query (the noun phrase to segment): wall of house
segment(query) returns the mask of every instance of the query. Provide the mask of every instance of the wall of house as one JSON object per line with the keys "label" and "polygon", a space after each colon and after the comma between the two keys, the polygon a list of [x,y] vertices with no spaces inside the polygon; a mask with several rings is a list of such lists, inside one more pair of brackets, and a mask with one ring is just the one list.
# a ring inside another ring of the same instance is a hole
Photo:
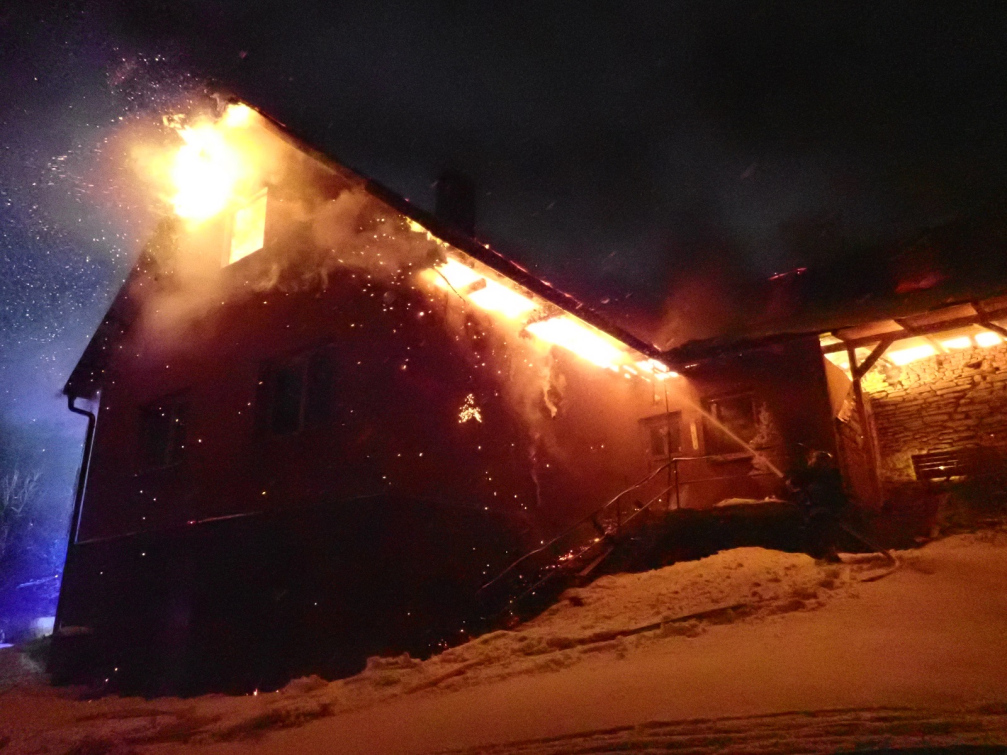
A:
{"label": "wall of house", "polygon": [[[520,332],[522,323],[479,309],[455,293],[431,284],[430,264],[444,254],[444,245],[409,227],[404,218],[339,177],[291,151],[287,169],[270,185],[264,249],[221,269],[227,237],[226,221],[209,221],[193,229],[179,228],[174,250],[148,278],[142,314],[108,358],[90,476],[79,534],[85,540],[176,527],[210,518],[304,505],[345,502],[377,496],[444,501],[507,513],[514,528],[535,541],[585,515],[649,471],[640,420],[667,406],[656,380],[613,372]],[[331,412],[324,422],[282,436],[257,428],[263,368],[324,347],[332,354]],[[145,469],[141,445],[143,408],[173,395],[186,404],[184,455],[180,463]],[[465,408],[478,410],[478,418],[462,416]]]}
{"label": "wall of house", "polygon": [[[594,507],[647,472],[637,420],[654,404],[653,386],[641,379],[629,380],[554,349],[541,350],[526,341],[511,347],[490,318],[442,295],[434,303],[421,292],[365,281],[359,274],[332,275],[325,291],[263,293],[219,307],[181,340],[130,342],[113,361],[108,388],[104,391],[81,536],[94,538],[273,507],[395,494],[504,509],[518,517],[527,529],[549,531]],[[256,389],[263,363],[307,351],[331,344],[334,376],[333,416],[323,424],[286,435],[256,432]],[[143,469],[138,449],[142,408],[162,397],[182,394],[187,405],[185,459],[165,469]],[[479,410],[479,420],[460,421],[466,403]],[[445,312],[461,319],[457,333],[445,319]],[[395,308],[388,307],[386,295],[395,292]]]}
{"label": "wall of house", "polygon": [[[83,540],[183,526],[216,517],[379,496],[444,501],[501,512],[532,542],[569,526],[670,459],[653,455],[645,422],[678,413],[678,505],[703,508],[730,497],[763,497],[779,490],[779,480],[759,462],[762,455],[784,470],[796,443],[822,448],[827,442],[817,423],[822,380],[798,378],[814,360],[813,349],[798,341],[705,361],[678,378],[662,381],[605,369],[523,332],[523,321],[480,309],[454,291],[438,285],[430,266],[451,250],[356,185],[294,149],[281,146],[271,150],[264,249],[222,268],[230,236],[226,217],[177,228],[173,243],[165,243],[145,281],[141,314],[107,361],[95,447],[80,531]],[[326,421],[283,435],[261,431],[263,369],[323,348],[329,352],[334,383]],[[173,396],[186,404],[184,459],[158,468],[144,467],[141,447],[144,409]],[[710,401],[747,392],[753,395],[759,454],[713,447],[713,432],[703,413]]]}
{"label": "wall of house", "polygon": [[[431,266],[458,253],[364,190],[355,178],[323,164],[266,130],[258,147],[261,181],[243,189],[254,197],[266,186],[265,247],[227,266],[232,214],[174,228],[172,237],[159,240],[147,276],[137,283],[140,315],[106,360],[96,441],[79,534],[85,540],[178,526],[209,518],[378,495],[440,500],[504,512],[533,541],[568,526],[675,456],[678,464],[677,505],[702,508],[732,497],[763,497],[779,490],[779,479],[768,467],[786,470],[798,448],[831,448],[827,392],[814,339],[796,339],[703,359],[668,381],[608,370],[525,332],[523,319],[485,311],[439,281]],[[262,432],[265,372],[325,348],[333,380],[325,420],[286,434]],[[144,413],[166,399],[185,404],[185,453],[171,463],[152,466],[143,462]],[[718,434],[704,413],[717,402],[751,394],[751,449],[715,443]],[[647,427],[672,412],[680,417],[675,451],[655,456]]]}
{"label": "wall of house", "polygon": [[915,480],[911,458],[913,454],[981,446],[1000,448],[1007,447],[1007,345],[1001,344],[993,347],[965,349],[920,360],[887,371],[873,370],[863,381],[872,408],[879,446],[881,478],[888,484]]}
{"label": "wall of house", "polygon": [[702,409],[708,409],[718,398],[749,394],[755,400],[758,430],[749,444],[756,453],[740,445],[710,456],[711,437],[717,430],[708,417],[700,417],[699,429],[704,458],[683,466],[683,479],[688,485],[682,501],[689,507],[705,507],[731,497],[759,498],[785,495],[783,481],[760,457],[785,475],[810,451],[836,452],[827,384],[818,341],[814,337],[789,339],[741,349],[725,349],[717,355],[697,362],[682,371]]}
{"label": "wall of house", "polygon": [[[107,647],[98,653],[113,670],[123,642],[134,642],[129,668],[180,668],[179,658],[221,657],[216,641],[240,649],[233,665],[265,653],[264,648],[327,647],[318,637],[346,639],[347,658],[411,648],[426,626],[470,615],[476,588],[524,550],[581,519],[676,456],[681,458],[678,479],[665,471],[666,489],[677,481],[675,504],[699,509],[733,497],[761,498],[781,491],[781,480],[767,469],[765,458],[784,472],[802,448],[831,449],[829,403],[816,339],[798,339],[701,360],[670,380],[608,369],[528,334],[524,320],[484,310],[439,281],[432,268],[453,251],[353,183],[295,151],[279,149],[270,159],[264,248],[224,267],[230,230],[225,217],[174,230],[135,282],[140,312],[125,336],[107,346],[94,448],[77,543],[71,550],[61,602],[62,623],[90,627]],[[324,410],[280,433],[274,411],[283,370],[324,353]],[[750,395],[750,449],[714,443],[716,431],[703,414],[713,403]],[[183,407],[179,447],[152,464],[144,427],[165,405]],[[670,413],[680,414],[676,442],[657,455],[647,428]],[[273,669],[280,678],[307,672],[317,660],[303,659],[303,666]]]}

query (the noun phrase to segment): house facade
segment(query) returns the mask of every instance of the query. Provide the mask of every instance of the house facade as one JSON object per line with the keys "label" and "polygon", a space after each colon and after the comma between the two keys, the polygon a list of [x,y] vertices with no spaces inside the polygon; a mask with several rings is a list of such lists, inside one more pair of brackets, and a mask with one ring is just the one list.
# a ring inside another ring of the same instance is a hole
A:
{"label": "house facade", "polygon": [[[70,407],[88,418],[89,428],[57,621],[56,677],[70,679],[89,673],[118,675],[123,685],[166,684],[166,688],[257,687],[308,671],[343,674],[368,653],[391,649],[432,650],[470,609],[465,597],[517,555],[588,515],[614,496],[656,472],[661,483],[641,506],[705,508],[729,498],[761,499],[781,493],[783,472],[808,448],[837,451],[821,345],[815,334],[705,354],[662,354],[478,241],[318,153],[246,105],[234,104],[204,133],[182,134],[198,150],[178,157],[177,172],[190,169],[196,183],[174,197],[176,214],[160,225],[65,386]],[[225,187],[213,182],[233,167]]]}

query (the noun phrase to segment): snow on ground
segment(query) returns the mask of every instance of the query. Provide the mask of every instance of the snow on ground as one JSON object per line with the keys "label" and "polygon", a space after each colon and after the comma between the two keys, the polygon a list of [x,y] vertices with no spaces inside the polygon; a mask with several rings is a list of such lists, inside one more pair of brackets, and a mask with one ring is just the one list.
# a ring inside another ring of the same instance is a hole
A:
{"label": "snow on ground", "polygon": [[892,750],[906,748],[988,747],[995,752],[1002,753],[1003,733],[1007,727],[1007,714],[1001,711],[976,711],[960,714],[951,719],[944,713],[896,708],[876,708],[747,716],[667,722],[655,722],[564,736],[512,742],[500,747],[493,745],[450,751],[452,755],[583,755],[587,753],[744,753],[748,755],[767,755],[815,752],[834,753],[855,750]]}
{"label": "snow on ground", "polygon": [[[743,745],[753,752],[770,752],[786,738],[807,744],[806,751],[836,749],[835,742],[918,742],[918,732],[928,732],[933,742],[1007,743],[1007,535],[953,537],[901,556],[904,568],[880,582],[861,583],[877,564],[824,565],[805,556],[746,547],[650,572],[606,577],[568,594],[540,617],[513,630],[490,633],[422,662],[408,657],[372,659],[361,675],[329,684],[317,678],[298,679],[277,693],[246,697],[209,696],[187,700],[107,697],[84,701],[81,691],[47,688],[22,653],[0,650],[0,753],[234,752],[425,752],[454,747],[473,752],[555,753],[666,749],[675,741],[701,752]],[[810,719],[795,714],[785,725],[779,715],[794,711],[821,711]],[[505,748],[487,744],[520,741]]]}

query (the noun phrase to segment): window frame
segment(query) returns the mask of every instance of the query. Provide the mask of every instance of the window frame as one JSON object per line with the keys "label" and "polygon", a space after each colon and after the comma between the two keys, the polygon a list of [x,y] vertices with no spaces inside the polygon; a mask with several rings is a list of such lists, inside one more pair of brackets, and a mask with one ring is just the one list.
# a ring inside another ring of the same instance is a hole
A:
{"label": "window frame", "polygon": [[[266,235],[269,213],[269,186],[263,186],[245,199],[238,205],[233,208],[228,214],[227,230],[224,248],[222,252],[223,266],[228,267],[238,263],[247,258],[263,250],[266,245]],[[259,247],[242,255],[236,259],[233,258],[235,231],[237,224],[237,217],[239,212],[246,210],[259,201],[265,202],[262,215],[262,242]]]}
{"label": "window frame", "polygon": [[[184,391],[163,396],[139,407],[139,418],[138,469],[140,473],[169,469],[181,466],[185,462],[187,455],[188,415],[191,407],[188,392]],[[151,453],[153,442],[153,435],[157,428],[151,420],[159,414],[164,417],[164,411],[169,411],[170,415],[166,422],[167,429],[163,443],[163,449],[158,454],[160,458],[154,458],[155,454]]]}
{"label": "window frame", "polygon": [[[682,437],[683,423],[683,412],[679,410],[674,410],[640,419],[640,424],[643,429],[648,458],[656,461],[661,460],[668,460],[682,454],[684,445]],[[656,454],[654,449],[655,429],[663,441],[663,454]],[[674,425],[676,442],[673,448],[671,442],[672,432],[671,434],[672,425]],[[666,430],[662,434],[660,430]]]}
{"label": "window frame", "polygon": [[[706,455],[716,456],[751,455],[750,451],[741,446],[734,440],[724,434],[714,423],[710,421],[710,417],[704,417],[704,451]],[[717,407],[731,401],[747,398],[751,412],[751,425],[754,431],[753,438],[758,434],[758,398],[754,390],[736,392],[715,397],[704,402],[706,412],[718,422],[723,422],[718,414]],[[747,443],[752,440],[743,438],[740,433],[736,433]]]}
{"label": "window frame", "polygon": [[[332,418],[336,386],[334,348],[330,343],[285,355],[268,359],[260,363],[256,387],[255,406],[255,434],[260,437],[278,438],[297,436],[308,430],[326,425]],[[278,412],[281,406],[278,402],[278,375],[296,372],[299,385],[297,392],[296,421],[290,425],[279,422]]]}

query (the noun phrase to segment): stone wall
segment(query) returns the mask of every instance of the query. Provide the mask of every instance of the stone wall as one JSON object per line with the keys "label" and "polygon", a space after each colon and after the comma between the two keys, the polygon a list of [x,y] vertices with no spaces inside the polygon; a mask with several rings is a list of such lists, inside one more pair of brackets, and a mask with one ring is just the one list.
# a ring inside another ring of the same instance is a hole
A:
{"label": "stone wall", "polygon": [[864,378],[863,385],[873,411],[881,461],[880,473],[883,481],[892,483],[915,480],[911,460],[913,454],[974,446],[1007,447],[1007,343],[993,347],[960,350],[916,361],[901,367],[873,370]]}

